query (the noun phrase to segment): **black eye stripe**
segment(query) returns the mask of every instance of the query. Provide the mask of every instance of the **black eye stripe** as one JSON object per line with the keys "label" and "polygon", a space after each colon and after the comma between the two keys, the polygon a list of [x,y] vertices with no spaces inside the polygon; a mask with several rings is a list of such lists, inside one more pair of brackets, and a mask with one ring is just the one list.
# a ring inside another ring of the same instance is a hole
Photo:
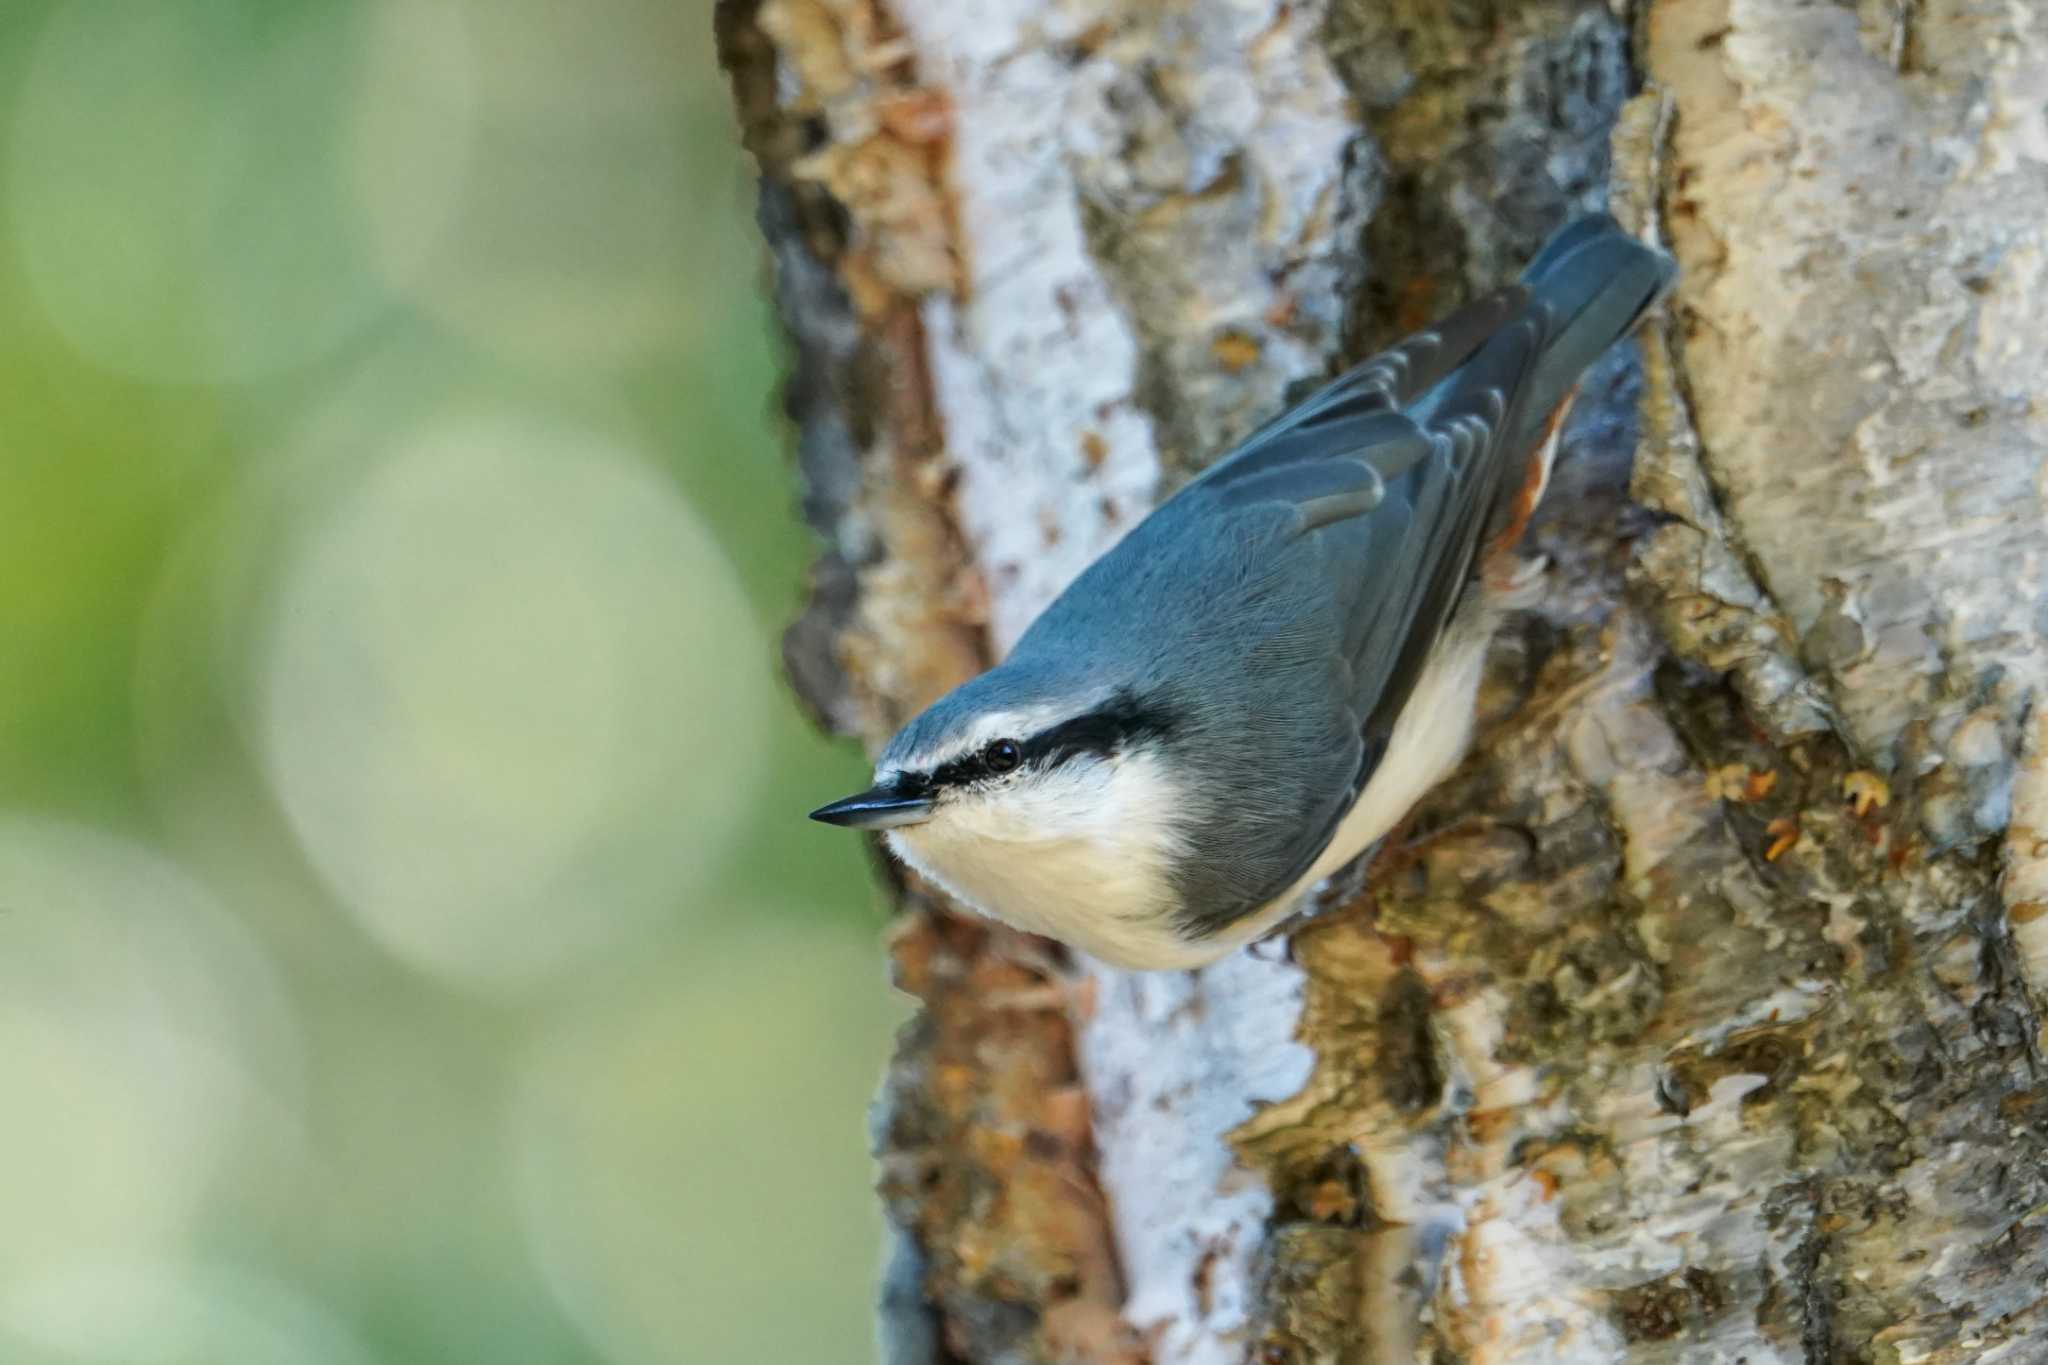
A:
{"label": "black eye stripe", "polygon": [[888,785],[894,793],[904,796],[931,796],[936,784],[934,775],[906,770],[898,772]]}
{"label": "black eye stripe", "polygon": [[1044,730],[1025,743],[1026,759],[1052,767],[1082,755],[1109,757],[1137,740],[1162,738],[1173,732],[1174,719],[1170,708],[1160,701],[1141,699],[1128,690],[1121,690],[1100,707]]}
{"label": "black eye stripe", "polygon": [[1008,768],[990,762],[990,746],[937,767],[927,776],[906,773],[904,781],[927,787],[962,786],[986,780],[1020,767],[1052,768],[1084,755],[1108,758],[1137,740],[1161,738],[1173,732],[1175,721],[1171,708],[1157,699],[1144,699],[1125,689],[1094,709],[1015,742],[1020,761]]}

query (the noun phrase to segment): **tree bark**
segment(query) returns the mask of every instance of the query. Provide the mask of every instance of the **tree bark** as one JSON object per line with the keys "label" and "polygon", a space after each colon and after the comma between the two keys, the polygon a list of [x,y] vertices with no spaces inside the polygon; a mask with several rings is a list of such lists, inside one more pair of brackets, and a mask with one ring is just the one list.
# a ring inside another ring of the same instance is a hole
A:
{"label": "tree bark", "polygon": [[1307,926],[1196,974],[1044,976],[1018,936],[961,917],[895,871],[894,972],[925,1008],[901,1040],[876,1116],[883,1196],[899,1239],[882,1306],[887,1362],[2030,1362],[2048,1360],[2048,1103],[2039,1002],[2048,988],[2047,536],[2048,16],[2021,0],[1436,0],[724,0],[719,19],[794,354],[789,393],[811,521],[827,544],[787,665],[824,724],[870,742],[1000,653],[1049,599],[1160,496],[1309,383],[1515,269],[1568,212],[1604,202],[1677,253],[1686,275],[1665,315],[1589,381],[1530,548],[1550,558],[1545,603],[1506,630],[1490,662],[1478,745],[1397,847],[1327,890]]}

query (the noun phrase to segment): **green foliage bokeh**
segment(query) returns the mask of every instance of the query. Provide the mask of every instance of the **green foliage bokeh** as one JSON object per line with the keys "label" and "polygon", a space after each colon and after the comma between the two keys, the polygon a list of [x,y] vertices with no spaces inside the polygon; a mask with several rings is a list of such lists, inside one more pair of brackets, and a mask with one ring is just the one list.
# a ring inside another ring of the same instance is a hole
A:
{"label": "green foliage bokeh", "polygon": [[813,733],[780,683],[774,635],[799,605],[808,544],[772,407],[778,348],[704,0],[20,0],[0,22],[0,690],[0,1094],[0,1358],[10,1362],[469,1363],[864,1361],[879,1228],[868,1189],[862,1113],[900,1007],[883,988],[867,872],[856,844],[801,817],[861,778],[860,756]]}

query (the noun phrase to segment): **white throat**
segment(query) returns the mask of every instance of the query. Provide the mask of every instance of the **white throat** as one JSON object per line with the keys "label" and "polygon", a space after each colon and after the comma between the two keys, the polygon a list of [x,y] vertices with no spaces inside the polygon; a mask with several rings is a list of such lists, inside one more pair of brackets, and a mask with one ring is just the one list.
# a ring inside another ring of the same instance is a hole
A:
{"label": "white throat", "polygon": [[1169,812],[1185,810],[1186,795],[1175,791],[1156,755],[1134,750],[1103,759],[1077,760],[993,794],[962,793],[944,800],[931,820],[887,832],[888,845],[903,861],[973,909],[1021,929],[1059,939],[1115,965],[1153,967],[1196,963],[1214,955],[1181,939],[1172,928],[1177,904],[1168,875],[1181,849]]}

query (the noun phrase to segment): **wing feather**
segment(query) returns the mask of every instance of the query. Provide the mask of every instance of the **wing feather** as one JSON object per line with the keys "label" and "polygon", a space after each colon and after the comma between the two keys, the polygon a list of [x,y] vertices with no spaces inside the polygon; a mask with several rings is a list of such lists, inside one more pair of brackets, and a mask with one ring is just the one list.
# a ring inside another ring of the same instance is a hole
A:
{"label": "wing feather", "polygon": [[[1508,450],[1503,439],[1518,423],[1524,380],[1542,351],[1548,313],[1521,290],[1506,290],[1467,311],[1488,325],[1448,333],[1475,344],[1477,353],[1452,354],[1436,333],[1380,356],[1322,392],[1308,414],[1273,424],[1202,480],[1214,488],[1217,513],[1253,517],[1280,507],[1291,514],[1292,534],[1314,542],[1326,590],[1337,600],[1341,628],[1329,641],[1331,672],[1347,685],[1351,767],[1295,828],[1289,857],[1278,861],[1259,894],[1270,899],[1302,876],[1326,847],[1386,751],[1392,727],[1469,581],[1482,537],[1504,490],[1519,487],[1527,453]],[[1507,302],[1517,311],[1505,324],[1491,311]]]}
{"label": "wing feather", "polygon": [[1395,412],[1439,383],[1527,304],[1530,290],[1523,284],[1502,286],[1467,304],[1446,317],[1359,364],[1264,425],[1239,448],[1242,453],[1287,430],[1313,427],[1329,421],[1341,422],[1377,412]]}

